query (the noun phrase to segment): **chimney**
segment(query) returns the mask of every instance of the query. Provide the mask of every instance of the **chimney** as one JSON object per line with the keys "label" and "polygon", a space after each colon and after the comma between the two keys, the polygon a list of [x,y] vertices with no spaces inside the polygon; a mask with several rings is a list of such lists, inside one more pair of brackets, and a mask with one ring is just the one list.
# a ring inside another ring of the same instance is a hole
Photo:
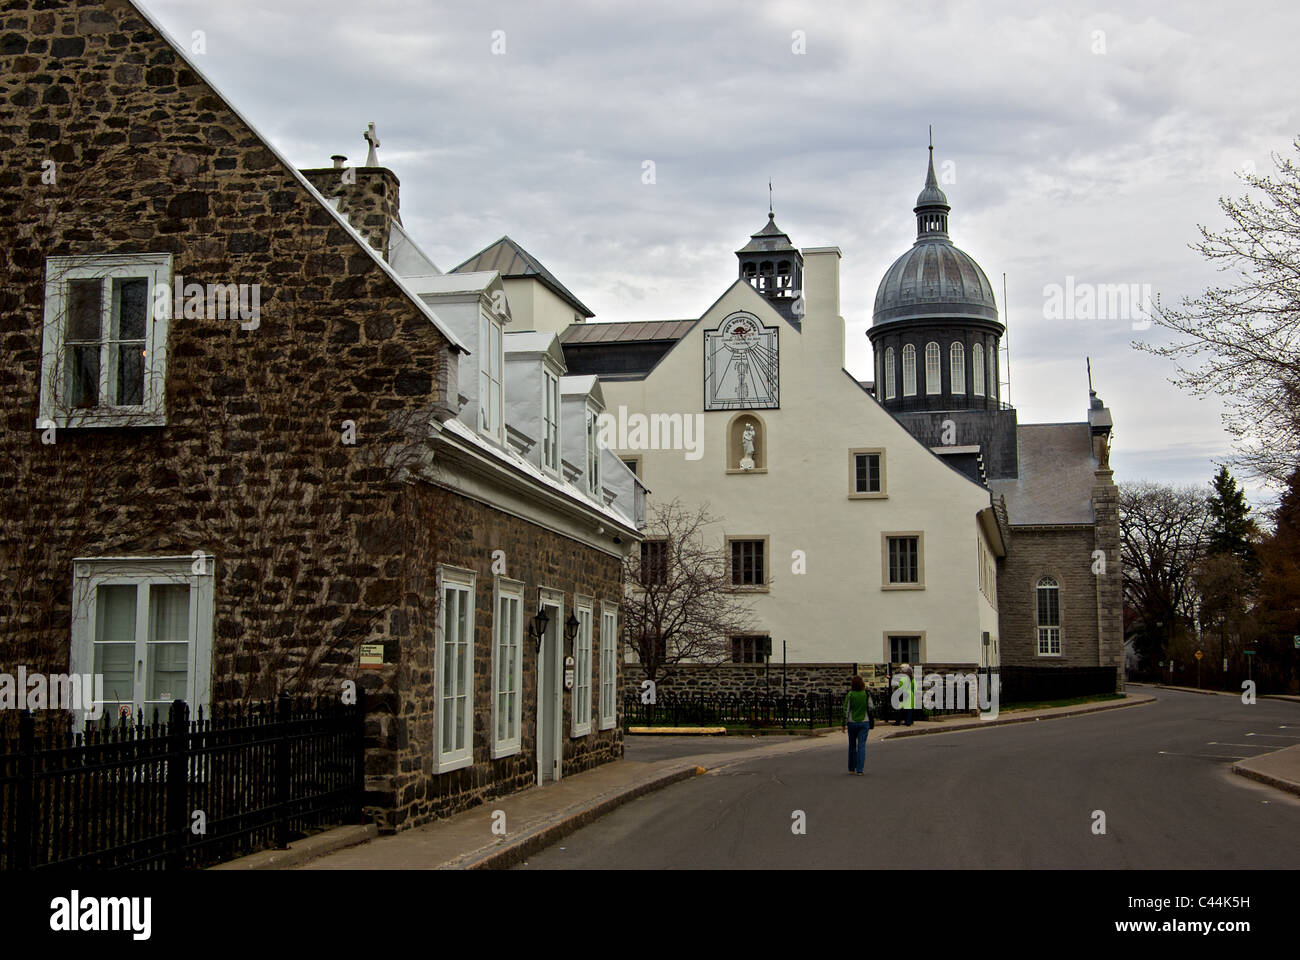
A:
{"label": "chimney", "polygon": [[401,224],[399,209],[399,181],[390,169],[378,165],[376,152],[379,142],[371,123],[364,137],[369,146],[368,166],[351,168],[346,165],[347,157],[341,154],[331,155],[332,167],[301,169],[301,173],[327,199],[338,198],[337,209],[386,261],[390,257],[390,223]]}

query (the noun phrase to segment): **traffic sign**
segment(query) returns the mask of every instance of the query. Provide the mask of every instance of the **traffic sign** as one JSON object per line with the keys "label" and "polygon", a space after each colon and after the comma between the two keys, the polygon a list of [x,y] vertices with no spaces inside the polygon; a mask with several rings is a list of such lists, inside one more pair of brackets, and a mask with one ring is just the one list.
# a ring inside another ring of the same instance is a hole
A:
{"label": "traffic sign", "polygon": [[1300,649],[1300,635],[1295,635],[1293,639],[1294,644],[1297,649]]}
{"label": "traffic sign", "polygon": [[1203,658],[1203,654],[1201,650],[1197,650],[1194,655],[1198,662]]}
{"label": "traffic sign", "polygon": [[1247,650],[1242,652],[1248,656],[1253,656],[1257,652],[1253,651]]}

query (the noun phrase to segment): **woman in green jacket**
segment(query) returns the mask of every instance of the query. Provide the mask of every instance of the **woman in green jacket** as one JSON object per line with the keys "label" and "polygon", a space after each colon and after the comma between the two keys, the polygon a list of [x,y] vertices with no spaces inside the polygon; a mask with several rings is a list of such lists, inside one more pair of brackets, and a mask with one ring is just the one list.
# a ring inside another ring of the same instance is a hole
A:
{"label": "woman in green jacket", "polygon": [[846,696],[844,703],[845,719],[847,723],[849,743],[848,764],[850,774],[863,775],[867,737],[870,727],[870,717],[869,696],[866,691],[863,679],[856,674],[851,680],[851,690]]}

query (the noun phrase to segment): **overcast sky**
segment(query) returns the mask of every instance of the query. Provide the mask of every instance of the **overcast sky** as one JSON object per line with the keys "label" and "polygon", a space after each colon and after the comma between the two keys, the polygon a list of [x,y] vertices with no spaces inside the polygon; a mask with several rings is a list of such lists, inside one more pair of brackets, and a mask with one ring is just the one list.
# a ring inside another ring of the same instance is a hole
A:
{"label": "overcast sky", "polygon": [[[1085,356],[1091,356],[1095,388],[1114,412],[1116,479],[1205,483],[1231,449],[1216,400],[1196,400],[1167,383],[1173,365],[1132,349],[1131,340],[1159,333],[1132,329],[1132,320],[1049,317],[1044,291],[1052,284],[1140,284],[1173,303],[1223,278],[1188,249],[1199,223],[1222,225],[1218,197],[1243,192],[1234,170],[1267,171],[1300,131],[1295,42],[1300,33],[1300,8],[1291,3],[1063,2],[810,3],[710,0],[635,2],[437,3],[417,0],[144,0],[144,4],[186,47],[199,29],[207,47],[196,63],[258,128],[298,166],[325,166],[336,152],[363,163],[365,123],[377,125],[380,161],[400,178],[402,221],[442,268],[448,270],[506,232],[545,263],[602,320],[697,318],[737,275],[734,253],[765,222],[771,176],[777,221],[799,247],[838,245],[850,372],[872,378],[866,333],[879,278],[916,237],[911,208],[924,180],[928,123],[934,126],[936,164],[952,206],[951,235],[990,275],[1009,329],[1011,395],[1022,423],[1082,420],[1088,403]],[[644,184],[645,160],[654,162],[654,184]]]}

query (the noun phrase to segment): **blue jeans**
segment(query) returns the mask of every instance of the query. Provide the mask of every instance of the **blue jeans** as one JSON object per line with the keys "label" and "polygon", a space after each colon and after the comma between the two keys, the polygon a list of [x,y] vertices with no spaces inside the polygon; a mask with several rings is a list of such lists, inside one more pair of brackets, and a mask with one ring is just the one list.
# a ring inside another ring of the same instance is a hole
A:
{"label": "blue jeans", "polygon": [[850,772],[862,773],[864,764],[867,739],[869,728],[869,722],[851,722],[847,723],[848,735],[848,762]]}
{"label": "blue jeans", "polygon": [[913,715],[914,711],[913,708],[904,708],[903,710],[904,718],[904,726],[910,726],[913,722]]}

